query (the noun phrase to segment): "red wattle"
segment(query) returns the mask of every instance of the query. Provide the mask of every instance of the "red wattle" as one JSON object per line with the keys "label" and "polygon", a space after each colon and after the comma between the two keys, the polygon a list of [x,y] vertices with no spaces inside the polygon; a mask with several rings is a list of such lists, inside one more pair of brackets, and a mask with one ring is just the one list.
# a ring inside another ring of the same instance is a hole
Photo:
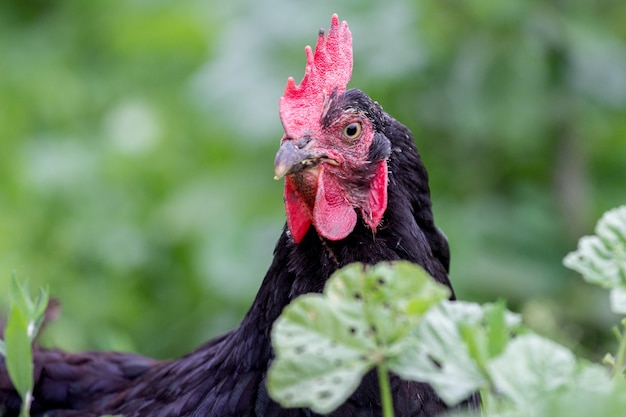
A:
{"label": "red wattle", "polygon": [[295,243],[299,243],[303,239],[312,223],[310,210],[309,209],[297,193],[290,177],[286,177],[285,182],[284,198],[286,210],[287,224]]}
{"label": "red wattle", "polygon": [[340,240],[349,235],[356,225],[357,215],[353,207],[344,197],[344,193],[334,177],[326,173],[323,167],[321,167],[318,181],[318,185],[315,203],[313,210],[313,222],[318,233],[323,237],[330,240]]}
{"label": "red wattle", "polygon": [[386,161],[380,161],[376,174],[371,183],[371,186],[368,195],[369,213],[363,213],[364,220],[372,230],[376,230],[381,221],[386,210],[387,204],[388,167]]}

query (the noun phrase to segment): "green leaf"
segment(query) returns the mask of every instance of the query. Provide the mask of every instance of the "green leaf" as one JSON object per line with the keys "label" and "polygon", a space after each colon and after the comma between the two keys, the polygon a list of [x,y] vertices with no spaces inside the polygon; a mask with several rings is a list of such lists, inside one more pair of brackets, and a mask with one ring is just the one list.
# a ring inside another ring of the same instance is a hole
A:
{"label": "green leaf", "polygon": [[22,407],[20,416],[28,416],[32,400],[33,380],[33,363],[31,343],[35,338],[40,327],[44,320],[48,299],[47,291],[42,289],[37,299],[33,301],[30,296],[26,284],[21,285],[13,274],[11,285],[11,310],[5,330],[5,340],[0,347],[5,357],[7,370],[15,388],[22,398]]}
{"label": "green leaf", "polygon": [[11,287],[11,305],[16,307],[27,321],[27,332],[30,342],[34,340],[45,318],[45,313],[48,303],[48,290],[41,288],[38,297],[34,300],[30,295],[27,283],[20,283],[15,274],[13,273]]}
{"label": "green leaf", "polygon": [[487,330],[488,356],[491,358],[495,357],[502,353],[506,345],[509,341],[511,333],[510,328],[507,324],[507,312],[505,303],[501,300],[491,308],[487,308],[485,312],[485,318]]}
{"label": "green leaf", "polygon": [[615,388],[614,380],[611,379],[610,373],[606,367],[593,363],[582,363],[577,371],[573,381],[569,384],[575,389],[580,389],[589,392],[609,393]]}
{"label": "green leaf", "polygon": [[470,356],[468,348],[462,338],[458,320],[460,315],[465,313],[468,321],[476,322],[480,313],[479,307],[474,304],[459,302],[442,304],[428,314],[417,329],[415,338],[419,343],[406,359],[402,358],[401,363],[404,367],[399,373],[403,377],[427,382],[431,384],[438,394],[447,404],[452,405],[464,399],[481,386],[485,385],[486,381],[475,363]]}
{"label": "green leaf", "polygon": [[576,360],[574,354],[566,348],[535,334],[525,334],[517,337],[510,342],[500,356],[489,363],[489,372],[497,390],[511,399],[519,406],[525,409],[531,409],[535,406],[538,399],[565,386],[573,379],[576,369]]}
{"label": "green leaf", "polygon": [[618,287],[612,289],[609,294],[611,310],[615,313],[620,314],[626,314],[626,287]]}
{"label": "green leaf", "polygon": [[30,330],[29,337],[32,342],[35,339],[45,319],[45,315],[49,300],[48,291],[47,289],[41,288],[38,296],[33,305],[33,310],[31,318],[31,322],[33,325],[28,329]]}
{"label": "green leaf", "polygon": [[582,274],[584,279],[589,282],[610,289],[620,289],[612,298],[612,308],[618,308],[617,312],[625,312],[623,293],[626,291],[626,206],[622,206],[606,212],[598,222],[595,229],[596,235],[583,237],[579,241],[577,250],[568,254],[564,259],[564,265]]}
{"label": "green leaf", "polygon": [[273,397],[282,404],[292,407],[307,406],[321,413],[328,413],[341,404],[358,385],[363,374],[369,370],[374,363],[368,353],[377,349],[372,339],[364,336],[368,330],[366,323],[361,319],[362,309],[355,303],[334,303],[331,307],[325,297],[316,294],[302,297],[287,307],[279,319],[275,324],[272,337],[276,355],[276,359],[268,372],[268,388]]}
{"label": "green leaf", "polygon": [[39,295],[36,300],[34,307],[33,313],[35,317],[39,317],[43,318],[45,314],[49,299],[48,290],[40,287]]}
{"label": "green leaf", "polygon": [[33,371],[31,342],[28,337],[27,333],[28,325],[28,320],[17,306],[13,306],[6,325],[5,334],[6,365],[10,377],[18,393],[24,398],[28,393],[32,392],[33,384]]}
{"label": "green leaf", "polygon": [[30,297],[27,286],[27,283],[20,284],[15,274],[12,274],[11,291],[11,305],[16,307],[23,313],[26,318],[32,317],[34,312],[34,305]]}
{"label": "green leaf", "polygon": [[308,407],[318,413],[329,413],[343,403],[358,386],[363,376],[377,364],[400,356],[409,345],[407,341],[411,332],[427,309],[449,296],[448,289],[436,283],[418,266],[405,262],[385,263],[368,268],[360,264],[350,265],[338,271],[328,280],[323,294],[308,294],[300,297],[287,306],[273,327],[272,340],[276,357],[268,372],[268,391],[275,400],[287,407]]}
{"label": "green leaf", "polygon": [[[591,364],[583,366],[576,374],[573,380],[566,389],[544,394],[537,404],[537,412],[533,414],[537,417],[586,417],[590,416],[613,417],[623,417],[626,406],[626,387],[623,379],[610,379],[606,370],[600,366]],[[525,415],[520,412],[520,416]]]}
{"label": "green leaf", "polygon": [[[400,367],[395,369],[398,374],[408,379],[420,380],[430,383],[444,401],[449,405],[454,405],[465,399],[474,392],[489,384],[487,364],[492,354],[497,352],[506,332],[507,340],[521,321],[519,317],[505,310],[502,304],[489,304],[482,307],[478,304],[458,301],[445,301],[427,313],[415,331],[413,341],[415,349],[404,353],[398,360]],[[495,335],[496,342],[489,340]]]}

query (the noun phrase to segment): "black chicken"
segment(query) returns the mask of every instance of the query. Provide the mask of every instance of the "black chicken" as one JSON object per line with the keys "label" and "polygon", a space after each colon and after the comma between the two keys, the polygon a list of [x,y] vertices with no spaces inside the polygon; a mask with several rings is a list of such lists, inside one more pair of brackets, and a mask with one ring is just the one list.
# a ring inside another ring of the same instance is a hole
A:
{"label": "black chicken", "polygon": [[[276,246],[273,260],[253,304],[239,327],[207,343],[195,351],[177,360],[162,362],[122,353],[93,353],[73,354],[43,350],[36,352],[36,385],[32,410],[34,415],[63,416],[96,416],[104,414],[159,417],[188,416],[315,416],[308,409],[283,409],[268,397],[265,386],[266,371],[272,358],[270,331],[273,323],[287,304],[301,294],[321,291],[328,277],[337,269],[352,262],[374,264],[382,261],[404,259],[421,265],[438,281],[450,287],[448,277],[449,255],[447,241],[433,222],[427,175],[409,130],[383,111],[379,105],[358,89],[345,90],[352,71],[352,39],[347,24],[334,15],[328,37],[320,31],[314,55],[308,46],[305,77],[298,87],[290,77],[280,104],[280,114],[285,133],[275,160],[276,179],[285,176],[285,198],[287,224]],[[434,416],[447,408],[428,385],[391,378],[396,416]],[[370,372],[357,390],[332,416],[381,416],[377,376]],[[16,416],[20,401],[3,369],[0,375],[0,401],[7,416]]]}

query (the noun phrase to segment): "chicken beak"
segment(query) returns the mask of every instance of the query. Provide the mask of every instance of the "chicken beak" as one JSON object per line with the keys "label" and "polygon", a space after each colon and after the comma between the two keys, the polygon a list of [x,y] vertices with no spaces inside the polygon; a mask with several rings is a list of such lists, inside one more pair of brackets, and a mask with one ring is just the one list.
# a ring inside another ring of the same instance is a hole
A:
{"label": "chicken beak", "polygon": [[320,158],[324,157],[324,155],[315,154],[308,150],[302,149],[296,147],[293,140],[284,140],[276,155],[274,165],[275,176],[274,179],[279,180],[285,176],[305,169],[317,163]]}

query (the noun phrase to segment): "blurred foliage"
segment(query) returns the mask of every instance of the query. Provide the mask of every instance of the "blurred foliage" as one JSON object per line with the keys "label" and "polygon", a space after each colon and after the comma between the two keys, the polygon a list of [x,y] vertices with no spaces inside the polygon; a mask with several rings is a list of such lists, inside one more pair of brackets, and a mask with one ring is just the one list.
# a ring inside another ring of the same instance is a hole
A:
{"label": "blurred foliage", "polygon": [[62,316],[45,332],[45,343],[72,350],[91,349],[132,350],[159,357],[177,356],[238,323],[260,284],[283,224],[282,184],[272,181],[272,161],[282,132],[276,109],[288,75],[299,79],[304,72],[304,45],[314,43],[318,28],[328,26],[332,12],[349,21],[356,47],[353,86],[364,90],[413,131],[430,174],[435,216],[452,244],[452,279],[459,297],[479,301],[507,298],[512,309],[523,312],[527,323],[577,349],[605,352],[603,330],[618,320],[608,312],[602,291],[593,291],[562,266],[561,259],[604,211],[624,203],[624,172],[626,161],[626,3],[619,0],[507,0],[423,0],[308,2],[286,0],[214,2],[199,1],[4,0],[0,7],[0,303],[6,304],[12,270],[29,279],[34,287],[45,284],[62,304]]}

